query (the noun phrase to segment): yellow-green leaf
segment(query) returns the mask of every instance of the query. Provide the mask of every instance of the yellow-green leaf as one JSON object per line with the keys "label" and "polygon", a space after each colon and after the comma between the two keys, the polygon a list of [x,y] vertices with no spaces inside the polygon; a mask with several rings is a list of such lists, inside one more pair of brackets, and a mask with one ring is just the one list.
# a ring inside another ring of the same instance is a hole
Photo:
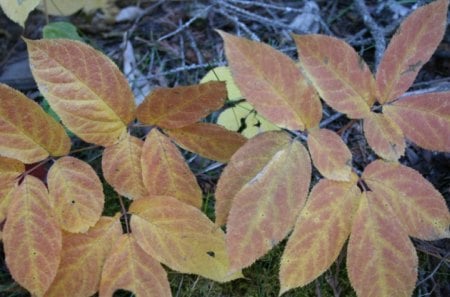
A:
{"label": "yellow-green leaf", "polygon": [[15,179],[16,178],[25,171],[25,167],[23,163],[18,160],[4,157],[0,156],[0,179],[3,180]]}
{"label": "yellow-green leaf", "polygon": [[119,215],[113,217],[101,217],[97,224],[84,234],[63,233],[63,245],[60,265],[56,276],[45,296],[48,297],[81,297],[92,296],[98,291],[100,283],[101,275],[105,260],[111,249],[122,233]]}
{"label": "yellow-green leaf", "polygon": [[82,42],[62,39],[47,39],[35,41],[26,40],[29,54],[31,69],[40,91],[47,99],[51,107],[60,117],[65,125],[78,136],[85,141],[104,146],[108,146],[117,143],[126,131],[126,127],[134,118],[134,102],[133,95],[127,81],[115,64],[103,54]]}
{"label": "yellow-green leaf", "polygon": [[107,182],[112,185],[119,194],[131,199],[137,199],[148,195],[143,182],[141,163],[141,160],[143,141],[131,135],[127,134],[120,142],[112,146],[106,148],[103,153],[102,160],[102,168],[104,176]]}
{"label": "yellow-green leaf", "polygon": [[153,129],[147,136],[143,146],[141,160],[142,167],[143,181],[149,195],[166,195],[174,197],[184,202],[194,206],[200,208],[202,203],[202,192],[197,182],[195,177],[189,168],[179,150],[171,141],[171,140],[156,129]]}
{"label": "yellow-green leaf", "polygon": [[0,0],[0,6],[5,14],[12,20],[17,23],[23,27],[28,16],[30,12],[36,8],[40,1],[41,0],[21,0],[23,1]]}
{"label": "yellow-green leaf", "polygon": [[322,116],[322,109],[320,101],[315,91],[306,80],[294,62],[287,56],[265,44],[238,37],[219,31],[224,41],[225,53],[236,83],[246,99],[266,118],[278,126],[293,130],[303,130],[317,126]]}
{"label": "yellow-green leaf", "polygon": [[[251,265],[254,261],[266,253],[285,237],[294,225],[297,217],[305,202],[309,189],[311,174],[311,163],[308,152],[299,141],[292,140],[277,150],[254,176],[239,188],[233,199],[228,219],[226,240],[228,253],[230,258],[231,272]],[[236,174],[235,179],[242,178]],[[260,148],[256,148],[252,155]]]}
{"label": "yellow-green leaf", "polygon": [[31,176],[26,176],[22,183],[13,193],[14,196],[8,209],[7,220],[3,232],[3,240],[7,266],[13,277],[18,283],[29,291],[35,296],[43,296],[49,287],[55,277],[60,260],[61,250],[61,232],[54,219],[50,210],[49,199],[47,190],[44,184],[36,178]]}
{"label": "yellow-green leaf", "polygon": [[306,285],[315,279],[328,269],[331,265],[335,261],[350,233],[353,214],[356,210],[361,196],[361,192],[356,185],[357,176],[353,174],[350,182],[340,182],[323,179],[316,184],[312,190],[305,206],[302,210],[287,244],[281,260],[280,273],[280,280],[281,284],[280,295],[293,288]]}
{"label": "yellow-green leaf", "polygon": [[400,164],[386,162],[378,160],[368,165],[364,171],[362,177],[372,191],[376,192],[392,209],[404,228],[410,236],[425,240],[435,240],[446,237],[449,238],[450,214],[445,201],[440,193],[424,178],[418,172],[413,169]]}
{"label": "yellow-green leaf", "polygon": [[191,125],[176,129],[165,130],[166,133],[178,144],[183,148],[192,152],[197,153],[204,157],[224,163],[227,163],[233,154],[245,143],[246,139],[238,133],[230,131],[218,125],[207,123],[196,123]]}
{"label": "yellow-green leaf", "polygon": [[351,46],[339,39],[328,36],[311,34],[313,35],[293,35],[298,49],[301,67],[310,81],[311,81],[324,101],[338,111],[347,114],[348,117],[358,119],[364,117],[369,111],[376,98],[375,87],[375,81],[367,65]]}
{"label": "yellow-green leaf", "polygon": [[63,157],[55,162],[48,172],[47,180],[50,194],[50,203],[56,218],[61,228],[72,233],[86,232],[91,227],[95,225],[99,219],[103,210],[104,200],[103,187],[95,171],[85,162],[72,157]]}
{"label": "yellow-green leaf", "polygon": [[352,156],[350,151],[339,135],[332,131],[327,129],[319,129],[317,128],[308,130],[308,137],[307,142],[311,157],[315,167],[316,167],[323,176],[329,179],[339,181],[348,181],[350,180]]}
{"label": "yellow-green leaf", "polygon": [[240,272],[229,274],[229,262],[225,248],[225,237],[223,231],[215,226],[199,209],[181,202],[171,196],[149,196],[149,197],[133,201],[130,207],[132,233],[141,247],[154,258],[173,269],[183,273],[193,273],[220,282],[225,282],[240,277]]}
{"label": "yellow-green leaf", "polygon": [[25,163],[32,163],[40,161],[44,159],[50,155],[55,156],[62,156],[69,152],[71,143],[69,138],[65,132],[63,127],[47,114],[42,109],[39,105],[21,93],[4,84],[0,84],[0,155],[20,160]]}
{"label": "yellow-green leaf", "polygon": [[417,276],[418,259],[413,245],[408,236],[397,220],[384,204],[383,199],[373,192],[363,194],[359,208],[355,216],[348,245],[347,256],[347,269],[350,281],[358,296],[373,297],[411,297],[414,288]]}

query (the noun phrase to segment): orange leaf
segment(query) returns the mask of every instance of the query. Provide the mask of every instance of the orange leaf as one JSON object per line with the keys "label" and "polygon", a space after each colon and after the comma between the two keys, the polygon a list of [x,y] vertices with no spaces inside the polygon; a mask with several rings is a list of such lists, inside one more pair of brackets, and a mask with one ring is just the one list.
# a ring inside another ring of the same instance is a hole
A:
{"label": "orange leaf", "polygon": [[22,183],[13,193],[14,196],[9,207],[7,218],[3,232],[3,239],[7,265],[14,279],[22,286],[36,296],[43,296],[49,287],[56,274],[60,260],[61,248],[61,232],[53,218],[50,210],[49,199],[47,190],[42,182],[33,176],[26,176]]}
{"label": "orange leaf", "polygon": [[410,236],[425,240],[434,240],[446,237],[450,237],[449,227],[450,223],[450,214],[444,199],[440,193],[424,178],[416,171],[408,167],[399,164],[395,164],[377,160],[368,165],[365,169],[362,177],[372,191],[376,192],[387,203],[391,206],[396,217],[401,221],[402,225]]}
{"label": "orange leaf", "polygon": [[233,199],[240,189],[257,175],[276,153],[290,142],[291,138],[284,132],[267,132],[257,135],[249,140],[235,153],[222,173],[217,185],[215,196],[216,201],[215,205],[216,225],[225,225]]}
{"label": "orange leaf", "polygon": [[0,226],[5,219],[11,201],[13,196],[12,194],[17,183],[16,179],[26,170],[24,164],[17,160],[4,157],[0,157]]}
{"label": "orange leaf", "polygon": [[143,182],[141,163],[141,160],[143,141],[131,135],[127,134],[120,142],[112,146],[106,148],[103,153],[102,162],[102,167],[104,176],[107,182],[112,185],[119,194],[127,197],[130,199],[137,199],[148,195]]}
{"label": "orange leaf", "polygon": [[123,289],[133,292],[136,296],[157,297],[172,296],[166,272],[162,266],[142,249],[137,243],[133,235],[123,234],[115,244],[111,252],[106,260],[102,275],[99,296],[112,296],[116,290]]}
{"label": "orange leaf", "polygon": [[166,133],[176,142],[185,149],[199,154],[204,157],[224,163],[227,163],[233,154],[246,142],[246,138],[238,133],[230,131],[218,125],[206,123],[195,123],[195,124],[177,129],[165,130]]}
{"label": "orange leaf", "polygon": [[370,112],[366,118],[364,118],[364,123],[363,127],[365,136],[370,147],[374,150],[376,154],[384,159],[391,161],[397,161],[400,157],[404,155],[406,145],[402,131],[398,125],[388,116],[381,113]]}
{"label": "orange leaf", "polygon": [[350,281],[358,296],[376,297],[383,296],[410,297],[414,289],[417,276],[418,259],[413,245],[404,230],[383,203],[382,199],[375,192],[368,192],[363,195],[358,211],[355,216],[348,245],[347,256],[347,268]]}
{"label": "orange leaf", "polygon": [[352,174],[352,182],[340,182],[322,179],[313,188],[306,204],[302,210],[287,244],[281,260],[280,275],[281,288],[280,295],[293,288],[306,285],[315,279],[331,266],[339,254],[350,233],[352,220],[352,214],[356,211],[361,193],[356,184],[357,176]]}
{"label": "orange leaf", "polygon": [[231,264],[231,272],[248,266],[271,249],[286,236],[294,225],[298,214],[304,205],[308,193],[311,176],[311,163],[308,152],[299,141],[292,140],[276,152],[253,178],[241,187],[234,197],[228,219],[226,241]]}
{"label": "orange leaf", "polygon": [[448,137],[450,129],[450,92],[442,92],[404,97],[390,105],[383,106],[383,112],[399,125],[406,137],[425,149],[450,152],[450,137]]}
{"label": "orange leaf", "polygon": [[327,129],[317,129],[308,129],[308,138],[307,142],[311,157],[315,166],[323,176],[329,179],[339,181],[350,181],[352,156],[350,151],[339,135],[332,131]]}
{"label": "orange leaf", "polygon": [[220,108],[224,104],[227,94],[225,83],[213,81],[202,84],[169,88],[158,88],[154,90],[147,96],[142,104],[138,107],[137,116],[139,121],[146,124],[156,125],[162,128],[169,128],[167,129],[180,128],[195,123],[212,112]]}
{"label": "orange leaf", "polygon": [[218,31],[224,41],[226,56],[236,83],[246,99],[255,107],[258,112],[270,121],[281,127],[293,130],[303,130],[317,126],[322,116],[322,109],[320,101],[315,91],[307,82],[293,61],[287,56],[264,44],[238,37]]}
{"label": "orange leaf", "polygon": [[132,233],[141,247],[154,258],[175,270],[185,273],[193,273],[220,282],[225,282],[240,277],[241,273],[229,274],[229,265],[225,247],[225,240],[223,231],[215,226],[200,210],[169,196],[149,196],[149,197],[133,201],[130,207]]}
{"label": "orange leaf", "polygon": [[25,171],[25,167],[23,163],[17,160],[5,157],[0,156],[0,180],[6,180],[15,179]]}
{"label": "orange leaf", "polygon": [[55,162],[48,172],[47,181],[50,194],[50,203],[58,222],[62,229],[74,233],[83,233],[96,224],[100,217],[103,209],[104,202],[103,187],[95,171],[86,163],[78,159],[71,157],[63,157]]}
{"label": "orange leaf", "polygon": [[56,276],[45,296],[48,297],[58,297],[62,296],[79,297],[92,296],[98,291],[104,262],[113,245],[122,234],[122,230],[119,218],[117,216],[113,218],[109,217],[101,217],[97,224],[86,233],[82,234],[63,233],[63,247],[61,257],[61,262]]}
{"label": "orange leaf", "polygon": [[172,196],[184,202],[200,208],[202,203],[202,191],[198,185],[195,177],[187,165],[183,157],[177,147],[171,142],[169,138],[165,136],[156,129],[153,129],[147,136],[143,146],[141,161],[144,184],[147,190],[150,195],[165,195]]}
{"label": "orange leaf", "polygon": [[65,132],[63,127],[47,114],[42,109],[39,105],[21,93],[3,84],[0,84],[0,155],[20,160],[25,163],[32,163],[40,161],[44,159],[50,155],[55,156],[61,156],[67,154],[70,149],[71,143],[69,138]]}
{"label": "orange leaf", "polygon": [[367,65],[351,46],[343,41],[333,37],[313,34],[314,35],[293,35],[294,39],[297,45],[301,66],[307,76],[316,88],[323,100],[336,110],[346,114],[351,118],[359,119],[367,115],[371,107],[375,100],[375,81]]}
{"label": "orange leaf", "polygon": [[418,72],[421,68],[430,58],[442,39],[446,28],[448,0],[439,0],[418,9],[409,16],[401,25],[392,39],[377,70],[376,79],[377,84],[380,91],[380,96],[378,100],[381,103],[389,102],[395,99],[405,92],[411,85],[414,81]]}
{"label": "orange leaf", "polygon": [[126,131],[126,127],[134,118],[134,104],[133,95],[125,78],[115,64],[104,55],[86,44],[78,41],[59,39],[46,39],[37,41],[27,40],[26,39],[32,72],[41,93],[45,96],[53,110],[59,115],[65,125],[78,136],[87,142],[104,146],[108,146],[117,142]]}

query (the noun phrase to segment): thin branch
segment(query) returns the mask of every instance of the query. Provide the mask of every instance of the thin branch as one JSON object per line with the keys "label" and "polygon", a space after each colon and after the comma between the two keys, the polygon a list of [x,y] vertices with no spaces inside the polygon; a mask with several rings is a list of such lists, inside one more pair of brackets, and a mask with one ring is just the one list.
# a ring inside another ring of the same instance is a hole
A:
{"label": "thin branch", "polygon": [[121,195],[117,194],[121,208],[121,212],[124,219],[127,235],[131,233],[128,220],[127,211],[126,209]]}
{"label": "thin branch", "polygon": [[210,67],[223,66],[227,63],[223,62],[210,62],[212,63],[196,64],[188,65],[183,67],[179,67],[168,71],[157,73],[159,74],[146,75],[148,76],[141,78],[144,79],[151,79],[162,76],[171,75],[176,74],[180,72],[192,70],[209,68]]}
{"label": "thin branch", "polygon": [[302,13],[304,9],[292,8],[293,7],[275,5],[262,2],[255,1],[239,0],[227,0],[228,2],[244,4],[245,5],[250,5],[262,7],[270,9],[279,10],[285,12],[285,13],[294,12]]}

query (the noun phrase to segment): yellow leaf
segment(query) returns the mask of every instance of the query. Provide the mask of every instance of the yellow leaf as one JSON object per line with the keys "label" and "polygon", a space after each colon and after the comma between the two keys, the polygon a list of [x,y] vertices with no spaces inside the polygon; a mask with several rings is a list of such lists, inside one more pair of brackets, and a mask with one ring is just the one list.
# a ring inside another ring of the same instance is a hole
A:
{"label": "yellow leaf", "polygon": [[153,129],[147,136],[143,146],[141,159],[143,179],[145,187],[150,195],[166,195],[174,197],[184,202],[194,206],[200,208],[202,203],[202,191],[198,185],[195,177],[187,165],[183,157],[178,149],[171,141],[171,140],[156,129]]}
{"label": "yellow leaf", "polygon": [[78,11],[82,9],[88,12],[100,8],[107,8],[109,0],[50,0],[46,0],[46,7],[45,9],[42,3],[39,8],[42,10],[46,9],[46,11],[49,15],[63,16],[67,16],[73,14]]}
{"label": "yellow leaf", "polygon": [[212,81],[223,81],[226,83],[226,87],[228,100],[233,101],[244,99],[233,78],[229,67],[224,66],[220,66],[212,69],[200,80],[200,83],[204,83]]}
{"label": "yellow leaf", "polygon": [[339,135],[332,131],[327,129],[319,129],[317,128],[308,130],[308,137],[307,142],[312,160],[315,166],[323,176],[329,179],[339,181],[348,181],[350,180],[352,156],[350,151]]}
{"label": "yellow leaf", "polygon": [[62,156],[69,152],[71,143],[69,138],[65,132],[63,127],[47,114],[42,109],[39,105],[21,93],[3,84],[0,84],[0,155],[20,160],[25,163],[32,163],[40,161],[44,159],[50,155],[55,156]]}
{"label": "yellow leaf", "polygon": [[106,261],[103,269],[100,287],[99,296],[102,297],[112,296],[116,290],[123,289],[133,292],[135,296],[150,297],[168,297],[172,296],[166,272],[159,262],[154,259],[143,250],[137,243],[135,239],[132,235],[122,234],[115,244]]}
{"label": "yellow leaf", "polygon": [[0,6],[5,14],[12,20],[17,23],[23,27],[28,16],[30,12],[36,8],[40,1],[41,0],[21,0],[23,1],[0,0]]}
{"label": "yellow leaf", "polygon": [[63,233],[61,261],[54,281],[45,295],[45,297],[59,297],[63,296],[72,297],[81,297],[92,296],[98,291],[100,283],[101,275],[105,260],[111,249],[122,233],[121,223],[119,219],[120,215],[116,215],[114,218],[108,217],[101,217],[97,224],[84,234]]}
{"label": "yellow leaf", "polygon": [[126,127],[134,118],[134,102],[133,95],[127,81],[115,64],[104,55],[91,47],[79,41],[60,39],[47,39],[38,41],[26,40],[29,54],[31,69],[40,91],[45,96],[53,110],[59,115],[65,125],[80,138],[88,142],[104,146],[108,146],[117,143],[126,131]]}
{"label": "yellow leaf", "polygon": [[17,182],[17,178],[25,171],[25,167],[23,163],[17,160],[4,157],[0,157],[0,225],[6,219],[6,215],[11,201],[13,196],[12,194]]}
{"label": "yellow leaf", "polygon": [[358,296],[375,297],[410,297],[414,289],[417,276],[418,259],[413,245],[403,228],[385,205],[380,196],[373,192],[365,192],[362,197],[360,205],[354,219],[347,251],[347,268],[350,281]]}
{"label": "yellow leaf", "polygon": [[129,209],[132,214],[131,225],[132,233],[141,247],[154,258],[173,269],[183,273],[193,273],[220,282],[225,282],[240,277],[240,272],[229,274],[229,263],[225,248],[225,237],[223,231],[215,226],[201,211],[196,208],[181,202],[171,196],[149,196],[149,197],[133,201]]}
{"label": "yellow leaf", "polygon": [[350,233],[353,215],[357,208],[361,192],[356,185],[357,176],[352,174],[350,182],[340,182],[322,179],[315,185],[310,194],[308,200],[297,221],[293,232],[289,238],[281,260],[280,273],[280,280],[281,284],[280,295],[293,288],[300,286],[304,286],[314,280],[330,267],[339,254]]}
{"label": "yellow leaf", "polygon": [[61,228],[69,232],[75,233],[86,232],[91,227],[95,225],[99,219],[103,210],[104,200],[103,187],[95,171],[86,163],[78,159],[71,157],[63,157],[55,162],[48,172],[47,180],[50,194],[50,203],[56,218]]}
{"label": "yellow leaf", "polygon": [[61,248],[61,232],[53,218],[50,210],[49,199],[47,190],[42,182],[36,178],[31,176],[26,176],[22,183],[13,193],[14,197],[10,204],[7,216],[7,220],[4,228],[3,239],[7,265],[13,277],[18,283],[29,291],[35,296],[43,296],[49,287],[56,274],[60,260]]}
{"label": "yellow leaf", "polygon": [[118,194],[125,196],[130,199],[137,199],[148,195],[143,182],[141,163],[141,160],[143,141],[131,135],[127,134],[120,142],[112,146],[106,148],[103,153],[102,162],[102,167],[104,176],[107,182],[112,185]]}

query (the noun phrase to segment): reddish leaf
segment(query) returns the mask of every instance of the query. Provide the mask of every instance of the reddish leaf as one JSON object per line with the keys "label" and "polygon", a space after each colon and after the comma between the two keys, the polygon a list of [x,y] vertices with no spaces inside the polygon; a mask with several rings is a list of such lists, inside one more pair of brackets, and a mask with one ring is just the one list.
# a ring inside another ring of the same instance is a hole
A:
{"label": "reddish leaf", "polygon": [[294,35],[294,39],[297,45],[301,66],[304,71],[306,76],[310,79],[322,98],[328,104],[336,110],[347,114],[349,118],[354,118],[358,119],[366,116],[375,100],[376,95],[375,88],[375,81],[367,65],[351,46],[343,41],[333,37],[322,35]]}
{"label": "reddish leaf", "polygon": [[317,126],[322,116],[320,101],[315,91],[307,82],[295,64],[290,58],[267,45],[228,34],[218,30],[224,42],[226,56],[236,83],[246,99],[268,120],[281,127],[293,130],[303,130]]}
{"label": "reddish leaf", "polygon": [[376,79],[380,94],[378,101],[382,103],[388,102],[394,100],[406,91],[414,81],[418,72],[421,68],[430,58],[442,39],[446,28],[448,0],[438,0],[415,11],[403,22],[392,39],[377,70]]}
{"label": "reddish leaf", "polygon": [[169,138],[165,136],[156,129],[153,129],[147,136],[143,147],[141,159],[143,180],[147,190],[150,195],[165,195],[174,197],[184,202],[200,208],[202,203],[202,191],[198,185],[195,177],[187,165],[183,157],[177,147],[171,142]]}
{"label": "reddish leaf", "polygon": [[170,88],[158,88],[154,90],[147,96],[142,104],[138,107],[137,116],[140,122],[170,129],[183,127],[195,123],[212,112],[222,107],[227,96],[226,87],[224,82],[211,82],[195,85]]}
{"label": "reddish leaf", "polygon": [[206,123],[195,123],[195,124],[187,126],[178,129],[164,130],[176,142],[185,149],[199,154],[204,157],[224,163],[227,163],[231,157],[245,142],[247,139],[238,133],[230,131],[218,125]]}

